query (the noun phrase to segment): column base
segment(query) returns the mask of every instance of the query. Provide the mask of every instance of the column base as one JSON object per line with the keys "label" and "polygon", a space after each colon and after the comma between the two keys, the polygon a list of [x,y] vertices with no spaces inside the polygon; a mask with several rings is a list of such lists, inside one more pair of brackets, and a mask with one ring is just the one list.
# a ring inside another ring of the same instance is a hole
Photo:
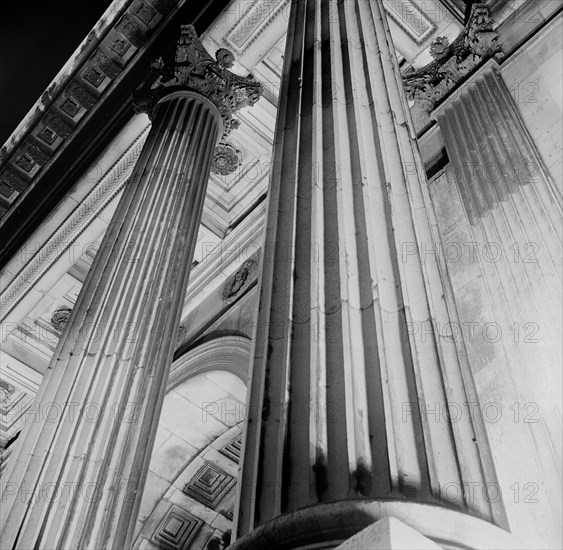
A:
{"label": "column base", "polygon": [[433,505],[391,500],[349,500],[316,505],[283,515],[258,527],[248,534],[235,541],[227,550],[309,550],[334,549],[373,523],[385,518],[396,518],[442,548],[448,550],[487,550],[526,549],[525,545],[508,532],[483,520],[451,509]]}
{"label": "column base", "polygon": [[377,521],[365,528],[337,547],[336,550],[442,550],[442,548],[420,533],[394,517],[387,517]]}

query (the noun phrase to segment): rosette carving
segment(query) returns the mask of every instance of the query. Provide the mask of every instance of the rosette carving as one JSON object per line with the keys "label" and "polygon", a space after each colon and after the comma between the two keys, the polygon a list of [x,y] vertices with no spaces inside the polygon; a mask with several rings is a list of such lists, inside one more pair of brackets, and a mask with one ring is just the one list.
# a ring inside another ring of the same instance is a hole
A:
{"label": "rosette carving", "polygon": [[182,25],[180,38],[177,43],[174,61],[166,64],[161,57],[152,64],[152,74],[133,94],[134,105],[137,111],[151,114],[157,102],[163,97],[175,91],[191,90],[204,96],[217,106],[223,120],[224,126],[223,138],[239,125],[232,115],[242,107],[254,105],[262,94],[262,84],[252,78],[241,77],[227,70],[234,65],[234,55],[229,50],[222,48],[218,50],[213,58],[203,46],[192,25]]}
{"label": "rosette carving", "polygon": [[54,311],[51,320],[51,324],[56,331],[61,335],[64,330],[70,317],[72,309],[66,306],[62,306]]}
{"label": "rosette carving", "polygon": [[219,143],[215,148],[211,166],[211,171],[216,174],[225,176],[235,172],[241,163],[240,154],[242,153],[229,143]]}
{"label": "rosette carving", "polygon": [[223,289],[222,298],[223,302],[229,304],[239,297],[250,285],[253,282],[255,273],[257,272],[258,266],[257,262],[253,259],[249,259],[243,263],[236,273],[227,279]]}

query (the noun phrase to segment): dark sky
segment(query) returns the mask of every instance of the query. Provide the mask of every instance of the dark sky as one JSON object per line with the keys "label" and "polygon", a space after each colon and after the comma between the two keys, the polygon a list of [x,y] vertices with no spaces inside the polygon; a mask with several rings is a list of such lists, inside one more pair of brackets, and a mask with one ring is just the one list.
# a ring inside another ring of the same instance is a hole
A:
{"label": "dark sky", "polygon": [[0,11],[0,147],[9,136],[111,3],[111,0],[21,0],[13,1],[5,0]]}

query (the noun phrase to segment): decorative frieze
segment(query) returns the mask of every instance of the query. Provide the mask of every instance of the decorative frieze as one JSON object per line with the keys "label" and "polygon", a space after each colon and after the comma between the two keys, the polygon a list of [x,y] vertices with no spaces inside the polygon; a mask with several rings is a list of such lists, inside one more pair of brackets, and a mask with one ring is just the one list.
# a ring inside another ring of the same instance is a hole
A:
{"label": "decorative frieze", "polygon": [[234,48],[239,54],[248,48],[269,25],[275,19],[281,14],[282,10],[286,8],[290,0],[255,0],[254,4],[249,8],[241,19],[237,21],[225,37],[225,42]]}
{"label": "decorative frieze", "polygon": [[416,44],[422,44],[436,29],[436,25],[413,0],[384,0],[385,10],[392,20],[396,23],[414,40]]}
{"label": "decorative frieze", "polygon": [[[288,10],[289,0],[255,0],[253,4],[246,8],[244,15],[234,24],[224,38],[224,42],[238,53],[242,53],[250,47],[283,12]],[[413,0],[384,0],[385,11],[393,20],[416,44],[420,44],[429,38],[436,29],[436,25]]]}

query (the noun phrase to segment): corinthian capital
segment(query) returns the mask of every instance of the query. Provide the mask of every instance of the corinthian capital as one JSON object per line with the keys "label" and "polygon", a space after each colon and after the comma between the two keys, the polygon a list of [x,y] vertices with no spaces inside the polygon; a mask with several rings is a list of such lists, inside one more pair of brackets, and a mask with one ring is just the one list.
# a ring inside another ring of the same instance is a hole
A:
{"label": "corinthian capital", "polygon": [[180,38],[177,43],[174,61],[166,64],[161,58],[155,61],[152,66],[153,75],[133,94],[134,105],[137,111],[151,114],[154,107],[161,98],[175,91],[188,90],[201,94],[210,100],[217,106],[224,123],[224,137],[239,124],[232,115],[242,107],[254,105],[262,93],[262,84],[251,78],[241,77],[229,71],[234,62],[234,56],[229,50],[222,48],[217,51],[214,59],[203,46],[192,25],[182,25]]}
{"label": "corinthian capital", "polygon": [[473,4],[467,25],[451,45],[446,37],[437,37],[431,45],[430,52],[434,60],[423,68],[403,75],[403,81],[407,97],[416,103],[427,112],[432,111],[443,99],[463,82],[471,74],[487,60],[492,57],[499,58],[503,55],[497,42],[497,34],[493,27],[488,5],[482,3]]}

